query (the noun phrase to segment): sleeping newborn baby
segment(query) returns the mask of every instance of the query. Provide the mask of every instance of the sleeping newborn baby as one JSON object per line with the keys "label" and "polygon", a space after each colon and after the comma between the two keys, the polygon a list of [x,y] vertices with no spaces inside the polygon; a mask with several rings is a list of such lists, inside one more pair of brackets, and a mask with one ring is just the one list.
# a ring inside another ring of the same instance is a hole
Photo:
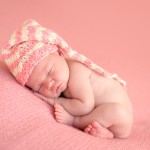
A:
{"label": "sleeping newborn baby", "polygon": [[125,89],[125,82],[116,74],[111,74],[102,68],[93,63],[93,62],[84,56],[73,50],[68,45],[63,39],[54,32],[41,26],[40,24],[33,20],[27,20],[22,27],[15,31],[6,47],[2,50],[3,57],[11,72],[18,82],[22,85],[28,87],[34,91],[34,94],[54,107],[54,112],[56,121],[82,130],[86,133],[101,138],[126,138],[129,136],[132,126],[132,119],[133,119],[131,103]]}

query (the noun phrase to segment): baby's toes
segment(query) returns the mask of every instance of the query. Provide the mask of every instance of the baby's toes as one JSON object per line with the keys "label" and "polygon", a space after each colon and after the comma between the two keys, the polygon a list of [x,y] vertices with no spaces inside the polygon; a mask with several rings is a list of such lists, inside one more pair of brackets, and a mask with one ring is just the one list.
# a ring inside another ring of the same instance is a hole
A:
{"label": "baby's toes", "polygon": [[85,133],[89,133],[90,132],[92,128],[91,124],[89,124],[84,130]]}

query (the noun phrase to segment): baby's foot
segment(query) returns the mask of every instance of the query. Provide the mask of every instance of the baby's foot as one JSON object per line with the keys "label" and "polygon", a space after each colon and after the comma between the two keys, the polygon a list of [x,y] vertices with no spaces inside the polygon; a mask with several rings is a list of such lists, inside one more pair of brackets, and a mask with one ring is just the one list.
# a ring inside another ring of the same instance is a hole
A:
{"label": "baby's foot", "polygon": [[85,132],[96,137],[104,138],[111,139],[113,138],[113,133],[111,132],[106,128],[105,128],[97,122],[96,121],[92,123],[87,126],[84,130]]}
{"label": "baby's foot", "polygon": [[54,107],[55,110],[54,111],[55,118],[57,122],[68,125],[72,126],[73,124],[74,116],[73,116],[66,111],[61,105],[57,104],[55,104]]}

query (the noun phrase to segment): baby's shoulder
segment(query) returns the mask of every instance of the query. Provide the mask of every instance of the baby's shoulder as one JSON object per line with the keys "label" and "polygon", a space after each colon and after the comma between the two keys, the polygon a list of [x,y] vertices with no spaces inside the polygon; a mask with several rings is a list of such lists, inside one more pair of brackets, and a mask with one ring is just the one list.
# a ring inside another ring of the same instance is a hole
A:
{"label": "baby's shoulder", "polygon": [[84,82],[84,84],[90,80],[91,70],[85,66],[86,65],[79,63],[81,62],[73,61],[72,60],[68,62],[69,69],[70,73],[69,76],[69,80],[68,85],[72,86],[76,86],[77,83],[79,86],[79,83]]}
{"label": "baby's shoulder", "polygon": [[70,74],[76,75],[80,75],[85,76],[90,75],[91,71],[90,69],[83,64],[74,60],[68,60],[68,64],[70,72]]}
{"label": "baby's shoulder", "polygon": [[70,74],[69,75],[68,88],[64,93],[65,96],[70,97],[68,96],[73,97],[75,97],[81,99],[79,98],[83,99],[80,97],[85,97],[85,93],[87,95],[84,91],[89,91],[89,88],[91,91],[91,87],[90,80],[91,70],[88,68],[83,64],[79,62],[75,61],[69,61],[68,65],[69,67]]}

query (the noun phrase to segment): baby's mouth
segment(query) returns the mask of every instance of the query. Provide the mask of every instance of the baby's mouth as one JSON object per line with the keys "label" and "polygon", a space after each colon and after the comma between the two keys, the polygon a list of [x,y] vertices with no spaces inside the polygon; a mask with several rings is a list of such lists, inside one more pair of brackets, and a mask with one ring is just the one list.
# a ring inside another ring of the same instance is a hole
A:
{"label": "baby's mouth", "polygon": [[59,83],[55,84],[57,83],[53,80],[49,82],[48,89],[55,93],[55,94],[63,92],[62,91],[63,84],[61,83],[57,84]]}
{"label": "baby's mouth", "polygon": [[52,89],[54,93],[56,93],[60,92],[62,88],[62,84],[61,84],[57,86],[54,85],[50,88]]}
{"label": "baby's mouth", "polygon": [[57,86],[57,90],[61,90],[62,84],[61,84]]}

